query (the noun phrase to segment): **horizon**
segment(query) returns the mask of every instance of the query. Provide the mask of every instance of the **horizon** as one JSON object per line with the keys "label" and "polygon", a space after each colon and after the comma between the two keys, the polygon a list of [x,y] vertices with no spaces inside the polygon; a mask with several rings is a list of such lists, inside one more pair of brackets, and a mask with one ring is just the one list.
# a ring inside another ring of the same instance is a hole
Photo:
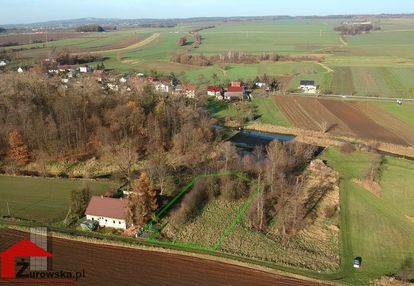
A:
{"label": "horizon", "polygon": [[[414,13],[414,2],[410,0],[398,0],[386,3],[366,3],[355,0],[349,0],[345,8],[342,3],[334,3],[323,0],[315,0],[310,6],[307,0],[297,0],[293,2],[275,4],[270,0],[263,0],[257,3],[252,3],[245,0],[234,1],[236,0],[223,1],[217,0],[201,1],[195,5],[191,5],[191,0],[182,0],[177,3],[166,2],[162,0],[142,0],[138,1],[130,0],[115,1],[109,0],[90,0],[85,3],[80,0],[68,2],[57,0],[51,3],[46,0],[22,0],[18,1],[4,0],[2,4],[3,14],[0,25],[20,25],[54,21],[61,21],[87,18],[106,19],[177,19],[223,17],[255,17],[278,16],[290,16],[294,17],[307,16],[363,15],[396,14],[407,14]],[[20,17],[16,17],[17,10]]]}

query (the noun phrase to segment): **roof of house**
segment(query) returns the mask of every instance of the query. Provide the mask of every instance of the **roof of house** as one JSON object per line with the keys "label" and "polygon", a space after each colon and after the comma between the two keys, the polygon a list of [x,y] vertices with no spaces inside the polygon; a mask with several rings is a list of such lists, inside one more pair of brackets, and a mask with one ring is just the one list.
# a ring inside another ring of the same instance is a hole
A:
{"label": "roof of house", "polygon": [[184,87],[183,85],[183,90],[186,91],[195,91],[197,90],[197,86],[195,85],[185,85]]}
{"label": "roof of house", "polygon": [[207,90],[210,92],[220,92],[224,89],[222,87],[218,86],[208,86]]}
{"label": "roof of house", "polygon": [[88,215],[98,216],[112,218],[121,219],[125,219],[125,210],[127,202],[126,200],[93,196],[87,208],[85,213]]}
{"label": "roof of house", "polygon": [[234,87],[241,87],[242,86],[242,82],[238,81],[233,81],[232,83],[231,81],[231,86]]}
{"label": "roof of house", "polygon": [[301,80],[300,83],[300,85],[310,86],[314,86],[315,85],[315,81],[311,80]]}
{"label": "roof of house", "polygon": [[243,87],[232,86],[230,87],[229,87],[227,91],[230,92],[242,92],[244,91]]}

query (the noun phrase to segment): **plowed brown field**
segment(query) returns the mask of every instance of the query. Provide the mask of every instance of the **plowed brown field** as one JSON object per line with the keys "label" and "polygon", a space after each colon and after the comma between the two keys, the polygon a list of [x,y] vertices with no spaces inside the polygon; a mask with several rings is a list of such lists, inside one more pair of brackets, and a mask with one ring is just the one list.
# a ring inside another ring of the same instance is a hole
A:
{"label": "plowed brown field", "polygon": [[[85,269],[86,277],[75,283],[67,285],[110,286],[115,285],[119,286],[126,285],[224,285],[265,285],[294,286],[305,285],[314,286],[322,284],[277,275],[234,265],[194,257],[119,247],[101,245],[54,238],[52,245],[53,256],[53,270],[78,271]],[[28,234],[12,230],[0,230],[0,253],[22,239],[28,239]],[[42,285],[42,283],[37,283],[32,285]],[[14,283],[10,285],[20,285]],[[47,285],[55,285],[49,283]],[[61,283],[57,285],[65,285]],[[31,285],[26,283],[24,285]]]}
{"label": "plowed brown field", "polygon": [[336,135],[351,136],[358,137],[364,139],[375,140],[383,142],[404,145],[414,145],[414,130],[409,126],[403,122],[389,114],[383,112],[368,102],[357,102],[337,100],[287,96],[276,96],[275,101],[285,115],[295,126],[300,128],[321,131],[321,126],[325,123],[330,126],[329,132]]}

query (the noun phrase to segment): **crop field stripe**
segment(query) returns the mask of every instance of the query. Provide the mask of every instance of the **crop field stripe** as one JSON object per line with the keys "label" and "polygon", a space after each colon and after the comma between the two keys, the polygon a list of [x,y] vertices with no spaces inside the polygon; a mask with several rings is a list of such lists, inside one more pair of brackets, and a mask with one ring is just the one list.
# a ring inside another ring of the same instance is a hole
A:
{"label": "crop field stripe", "polygon": [[[179,194],[174,197],[168,204],[161,208],[159,212],[144,226],[143,230],[153,230],[152,234],[148,237],[148,241],[155,244],[171,246],[192,248],[206,250],[217,251],[221,245],[224,239],[227,237],[237,224],[245,213],[252,202],[257,195],[262,189],[261,185],[255,181],[248,178],[237,173],[231,172],[226,173],[204,174],[197,176],[193,180],[183,187]],[[152,227],[153,223],[157,222],[166,211],[180,199],[183,197],[183,196],[199,179],[209,177],[222,177],[225,176],[234,176],[246,181],[257,187],[253,194],[250,195],[246,202],[239,210],[236,216],[225,230],[220,236],[214,245],[215,246],[192,244],[193,243],[161,241],[154,238],[160,231],[163,227],[156,229]]]}

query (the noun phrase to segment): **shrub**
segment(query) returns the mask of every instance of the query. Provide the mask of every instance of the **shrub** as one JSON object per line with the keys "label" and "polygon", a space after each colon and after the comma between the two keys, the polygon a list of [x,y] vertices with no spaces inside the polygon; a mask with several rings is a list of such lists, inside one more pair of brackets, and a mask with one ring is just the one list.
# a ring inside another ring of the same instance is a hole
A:
{"label": "shrub", "polygon": [[354,145],[352,143],[348,142],[344,142],[340,147],[341,152],[346,154],[350,154],[356,151],[356,149]]}

